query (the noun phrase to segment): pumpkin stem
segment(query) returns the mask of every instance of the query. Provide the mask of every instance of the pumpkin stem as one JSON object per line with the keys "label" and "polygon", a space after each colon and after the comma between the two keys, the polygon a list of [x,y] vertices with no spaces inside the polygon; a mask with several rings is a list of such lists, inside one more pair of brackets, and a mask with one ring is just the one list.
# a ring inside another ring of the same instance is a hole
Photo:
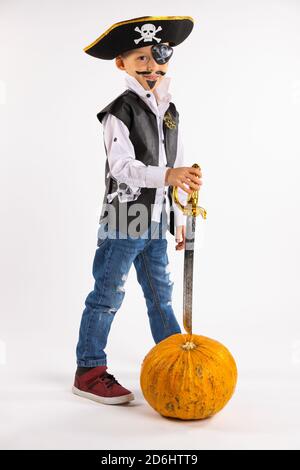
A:
{"label": "pumpkin stem", "polygon": [[186,343],[181,346],[183,349],[187,350],[191,350],[197,347],[196,346],[192,341],[186,341]]}

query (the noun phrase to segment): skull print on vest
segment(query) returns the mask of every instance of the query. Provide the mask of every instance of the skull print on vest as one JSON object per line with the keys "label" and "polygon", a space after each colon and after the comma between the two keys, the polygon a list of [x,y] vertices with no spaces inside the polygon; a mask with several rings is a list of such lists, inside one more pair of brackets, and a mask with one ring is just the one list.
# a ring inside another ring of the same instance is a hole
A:
{"label": "skull print on vest", "polygon": [[110,174],[111,178],[115,180],[117,184],[117,189],[114,193],[107,194],[107,202],[109,203],[117,196],[118,196],[119,202],[122,203],[130,201],[133,201],[137,199],[141,193],[141,188],[139,187],[134,186],[130,186],[123,182],[120,182]]}

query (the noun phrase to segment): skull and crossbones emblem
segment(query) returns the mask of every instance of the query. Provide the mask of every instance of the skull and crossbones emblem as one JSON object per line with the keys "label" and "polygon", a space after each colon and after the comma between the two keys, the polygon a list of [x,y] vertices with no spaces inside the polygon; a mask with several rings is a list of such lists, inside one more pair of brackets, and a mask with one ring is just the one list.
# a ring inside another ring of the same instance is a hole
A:
{"label": "skull and crossbones emblem", "polygon": [[141,193],[141,188],[139,187],[131,187],[125,183],[115,180],[117,183],[117,190],[114,192],[107,195],[107,200],[109,204],[117,195],[120,203],[133,201],[137,199]]}
{"label": "skull and crossbones emblem", "polygon": [[141,35],[141,37],[137,39],[134,39],[135,44],[137,44],[142,40],[144,40],[144,42],[151,42],[154,38],[158,44],[161,40],[162,39],[156,37],[157,32],[158,32],[162,30],[161,26],[158,26],[158,28],[155,27],[155,25],[149,23],[147,24],[142,25],[141,30],[139,27],[135,27],[135,31],[139,32]]}

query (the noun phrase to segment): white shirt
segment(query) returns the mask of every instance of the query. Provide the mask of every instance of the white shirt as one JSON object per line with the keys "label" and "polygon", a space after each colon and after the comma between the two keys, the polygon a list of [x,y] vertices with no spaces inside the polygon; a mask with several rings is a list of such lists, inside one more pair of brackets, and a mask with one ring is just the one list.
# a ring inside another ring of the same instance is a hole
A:
{"label": "white shirt", "polygon": [[[135,158],[135,153],[133,145],[129,137],[129,131],[127,127],[121,120],[110,113],[106,114],[102,122],[104,128],[103,133],[106,148],[109,167],[111,176],[117,180],[118,184],[125,183],[129,188],[130,195],[125,200],[135,200],[140,193],[140,187],[157,188],[153,209],[152,220],[159,222],[165,195],[166,197],[166,208],[168,216],[168,224],[170,221],[170,206],[165,183],[165,174],[168,168],[164,145],[163,122],[163,118],[172,98],[168,90],[171,81],[170,77],[164,77],[160,84],[154,92],[150,90],[145,90],[139,82],[133,77],[126,73],[125,80],[126,87],[137,93],[156,115],[158,128],[159,142],[159,166],[146,165]],[[178,141],[176,158],[174,163],[174,167],[184,166],[183,157],[183,147],[179,130],[178,133]],[[174,211],[174,226],[185,225],[185,216],[175,203],[173,203]],[[109,202],[115,197],[121,197],[118,190],[117,192],[107,195],[107,201]],[[177,192],[186,194],[180,187]]]}

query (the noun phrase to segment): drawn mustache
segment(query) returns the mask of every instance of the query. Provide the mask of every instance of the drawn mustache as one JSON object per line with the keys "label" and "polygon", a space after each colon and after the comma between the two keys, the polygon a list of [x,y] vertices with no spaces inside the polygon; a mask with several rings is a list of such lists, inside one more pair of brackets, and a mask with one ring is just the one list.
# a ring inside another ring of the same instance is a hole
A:
{"label": "drawn mustache", "polygon": [[163,76],[167,73],[166,72],[160,71],[154,72],[156,73],[150,72],[144,72],[146,71],[138,72],[139,71],[135,72],[140,75],[156,75],[156,74],[158,75],[159,74]]}

